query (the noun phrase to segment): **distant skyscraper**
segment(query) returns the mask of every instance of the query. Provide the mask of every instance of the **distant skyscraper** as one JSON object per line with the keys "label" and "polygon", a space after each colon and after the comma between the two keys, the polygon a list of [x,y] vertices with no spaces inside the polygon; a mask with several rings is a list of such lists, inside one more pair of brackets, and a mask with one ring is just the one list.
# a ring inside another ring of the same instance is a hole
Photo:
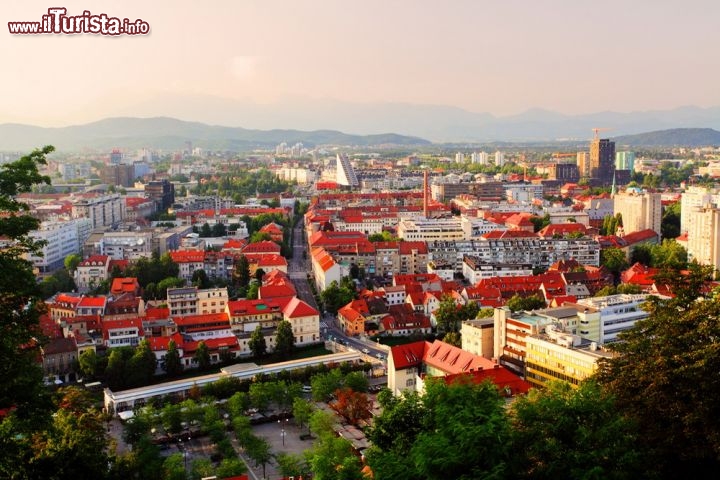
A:
{"label": "distant skyscraper", "polygon": [[581,178],[589,178],[590,174],[590,170],[589,153],[587,152],[577,152],[577,164],[579,176]]}
{"label": "distant skyscraper", "polygon": [[625,151],[616,152],[615,163],[615,168],[618,170],[625,170],[634,171],[635,156],[634,152]]}
{"label": "distant skyscraper", "polygon": [[502,167],[505,163],[504,153],[500,151],[496,151],[495,154],[495,165],[498,166]]}
{"label": "distant skyscraper", "polygon": [[696,206],[690,207],[688,212],[683,212],[683,214],[693,217],[688,232],[688,260],[694,260],[701,264],[707,265],[711,265],[716,269],[720,268],[720,210],[713,203],[709,203],[702,206]]}
{"label": "distant skyscraper", "polygon": [[590,148],[590,178],[600,185],[610,185],[613,181],[615,170],[615,143],[607,139],[602,139],[596,138],[591,141]]}
{"label": "distant skyscraper", "polygon": [[110,156],[110,164],[113,165],[118,165],[122,163],[122,160],[123,156],[120,150],[118,149],[113,149]]}
{"label": "distant skyscraper", "polygon": [[337,162],[336,167],[336,184],[344,186],[355,187],[359,187],[359,182],[355,172],[347,156],[343,154],[338,153],[336,159]]}
{"label": "distant skyscraper", "polygon": [[455,156],[455,162],[458,163],[464,163],[465,161],[465,157],[464,153],[460,152],[457,152]]}

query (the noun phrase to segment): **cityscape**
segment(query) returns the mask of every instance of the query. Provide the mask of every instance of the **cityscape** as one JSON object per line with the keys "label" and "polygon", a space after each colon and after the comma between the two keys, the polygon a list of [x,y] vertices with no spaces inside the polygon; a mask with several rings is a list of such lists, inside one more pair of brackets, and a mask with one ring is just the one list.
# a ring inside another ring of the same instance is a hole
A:
{"label": "cityscape", "polygon": [[[643,1],[619,7],[615,37],[599,36],[598,8],[558,0],[549,8],[526,1],[490,6],[480,2],[247,2],[178,3],[173,11],[139,2],[50,5],[35,3],[0,7],[8,27],[4,59],[12,74],[0,81],[8,93],[0,119],[0,478],[210,480],[558,479],[712,478],[720,465],[720,349],[720,72],[706,57],[719,34],[712,24],[719,5],[699,0],[690,7]],[[658,61],[668,66],[666,74],[638,81]],[[705,73],[694,81],[678,73],[703,64]],[[614,66],[603,72],[589,60],[610,57]],[[46,72],[31,73],[30,65],[47,57]],[[669,40],[666,30],[675,24],[683,31]]]}

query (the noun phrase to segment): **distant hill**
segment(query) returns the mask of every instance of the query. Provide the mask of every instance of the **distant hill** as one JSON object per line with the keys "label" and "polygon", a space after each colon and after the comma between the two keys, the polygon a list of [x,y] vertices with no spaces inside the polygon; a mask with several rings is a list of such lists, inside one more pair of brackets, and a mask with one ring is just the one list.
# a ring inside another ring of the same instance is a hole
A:
{"label": "distant hill", "polygon": [[716,146],[720,145],[720,131],[709,128],[678,128],[672,129],[655,131],[633,135],[620,136],[613,139],[617,145],[644,146],[654,146],[658,147],[675,146],[700,147],[701,146]]}
{"label": "distant hill", "polygon": [[0,124],[0,150],[25,150],[52,143],[59,150],[73,151],[85,148],[100,149],[110,149],[114,147],[133,148],[156,148],[172,150],[182,148],[186,141],[191,141],[193,146],[213,150],[243,150],[272,147],[283,142],[292,145],[299,142],[310,148],[319,145],[363,146],[394,145],[426,145],[431,143],[421,138],[394,134],[352,135],[332,130],[303,131],[297,130],[253,130],[236,127],[215,126],[197,122],[189,122],[166,117],[144,118],[121,117],[106,119],[82,125],[56,128],[49,128],[18,124]]}

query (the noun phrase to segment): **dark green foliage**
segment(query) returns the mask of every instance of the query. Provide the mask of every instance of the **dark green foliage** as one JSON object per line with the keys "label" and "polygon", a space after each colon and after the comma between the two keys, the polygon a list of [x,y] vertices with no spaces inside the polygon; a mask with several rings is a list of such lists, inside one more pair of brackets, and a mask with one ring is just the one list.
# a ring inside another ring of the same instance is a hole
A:
{"label": "dark green foliage", "polygon": [[523,297],[517,294],[509,299],[506,305],[512,312],[521,311],[530,311],[545,308],[546,304],[545,300],[539,295],[531,295],[527,297]]}
{"label": "dark green foliage", "polygon": [[600,264],[617,277],[621,271],[627,268],[628,264],[625,253],[622,249],[615,247],[608,247],[610,248],[605,248],[600,251]]}
{"label": "dark green foliage", "polygon": [[[150,259],[143,257],[136,260],[126,271],[126,276],[131,277],[136,277],[140,286],[144,288],[151,283],[157,285],[165,279],[179,276],[179,267],[172,259],[168,253],[161,256],[154,252]],[[156,298],[164,298],[165,292],[161,295]]]}
{"label": "dark green foliage", "polygon": [[70,273],[64,268],[63,268],[56,271],[51,275],[42,280],[39,285],[41,298],[46,299],[59,292],[71,292],[76,290],[76,285]]}
{"label": "dark green foliage", "polygon": [[168,344],[168,349],[164,361],[164,369],[168,376],[173,377],[179,375],[183,370],[179,353],[177,346],[174,340],[170,340]]}
{"label": "dark green foliage", "polygon": [[551,382],[543,390],[533,390],[525,397],[517,398],[512,407],[510,417],[513,428],[513,449],[518,453],[517,478],[540,479],[632,479],[642,477],[641,458],[636,447],[637,440],[633,423],[618,410],[613,399],[605,393],[594,382],[584,382],[576,389],[564,382]]}
{"label": "dark green foliage", "polygon": [[335,280],[324,290],[319,294],[327,312],[334,314],[336,314],[338,310],[347,304],[355,298],[356,292],[351,280],[349,281],[344,281],[340,286]]}
{"label": "dark green foliage", "polygon": [[680,235],[680,218],[681,220],[680,202],[676,202],[666,207],[662,217],[661,228],[662,239],[674,239]]}
{"label": "dark green foliage", "polygon": [[210,357],[209,350],[205,342],[201,341],[198,345],[197,349],[194,355],[193,360],[197,363],[200,370],[205,370],[209,369],[211,362]]}
{"label": "dark green foliage", "polygon": [[290,322],[283,320],[278,324],[276,338],[275,352],[283,359],[287,358],[293,352],[295,339]]}
{"label": "dark green foliage", "polygon": [[255,357],[260,358],[264,356],[267,352],[267,345],[262,331],[262,327],[258,325],[253,332],[249,341],[248,346],[252,352]]}
{"label": "dark green foliage", "polygon": [[720,336],[720,299],[714,291],[712,297],[699,302],[695,299],[702,296],[704,282],[708,279],[712,269],[690,264],[690,275],[684,276],[672,271],[663,272],[660,281],[671,286],[676,296],[665,301],[651,296],[645,307],[650,314],[648,318],[637,322],[633,329],[620,334],[621,341],[612,345],[619,355],[602,363],[598,376],[599,383],[617,398],[618,407],[639,423],[638,442],[649,452],[648,467],[662,474],[662,478],[695,478],[720,467],[720,385],[716,379],[720,366],[720,351],[717,340]]}

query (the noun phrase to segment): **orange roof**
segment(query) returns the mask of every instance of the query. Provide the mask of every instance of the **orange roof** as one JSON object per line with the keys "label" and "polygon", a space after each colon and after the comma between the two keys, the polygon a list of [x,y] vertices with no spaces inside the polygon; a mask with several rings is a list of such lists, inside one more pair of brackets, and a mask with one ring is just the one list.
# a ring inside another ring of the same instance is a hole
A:
{"label": "orange roof", "polygon": [[106,255],[92,255],[86,259],[77,266],[81,267],[90,266],[107,265],[110,257]]}
{"label": "orange roof", "polygon": [[278,244],[272,241],[264,240],[262,241],[248,244],[241,252],[246,255],[250,254],[271,253],[280,254],[281,248]]}
{"label": "orange roof", "polygon": [[176,263],[203,263],[205,258],[205,251],[201,250],[180,250],[178,251],[173,251],[169,252],[172,259]]}
{"label": "orange roof", "polygon": [[312,316],[319,315],[319,312],[314,308],[305,302],[294,296],[287,304],[283,310],[284,315],[289,318],[294,318]]}
{"label": "orange roof", "polygon": [[188,327],[208,325],[209,326],[216,326],[222,323],[226,324],[229,329],[229,320],[228,315],[224,312],[220,313],[215,313],[195,315],[190,315],[179,317],[173,317],[173,322],[179,327]]}
{"label": "orange roof", "polygon": [[261,299],[266,299],[280,297],[293,297],[296,295],[296,291],[292,284],[279,284],[277,285],[264,285],[259,288],[258,292]]}
{"label": "orange roof", "polygon": [[114,279],[111,286],[110,293],[114,294],[127,293],[135,293],[140,287],[137,278],[133,277],[119,277]]}
{"label": "orange roof", "polygon": [[231,316],[244,315],[255,315],[273,313],[280,313],[285,305],[279,297],[274,299],[263,299],[249,300],[245,299],[233,301],[229,301],[227,304],[227,309],[230,313]]}

